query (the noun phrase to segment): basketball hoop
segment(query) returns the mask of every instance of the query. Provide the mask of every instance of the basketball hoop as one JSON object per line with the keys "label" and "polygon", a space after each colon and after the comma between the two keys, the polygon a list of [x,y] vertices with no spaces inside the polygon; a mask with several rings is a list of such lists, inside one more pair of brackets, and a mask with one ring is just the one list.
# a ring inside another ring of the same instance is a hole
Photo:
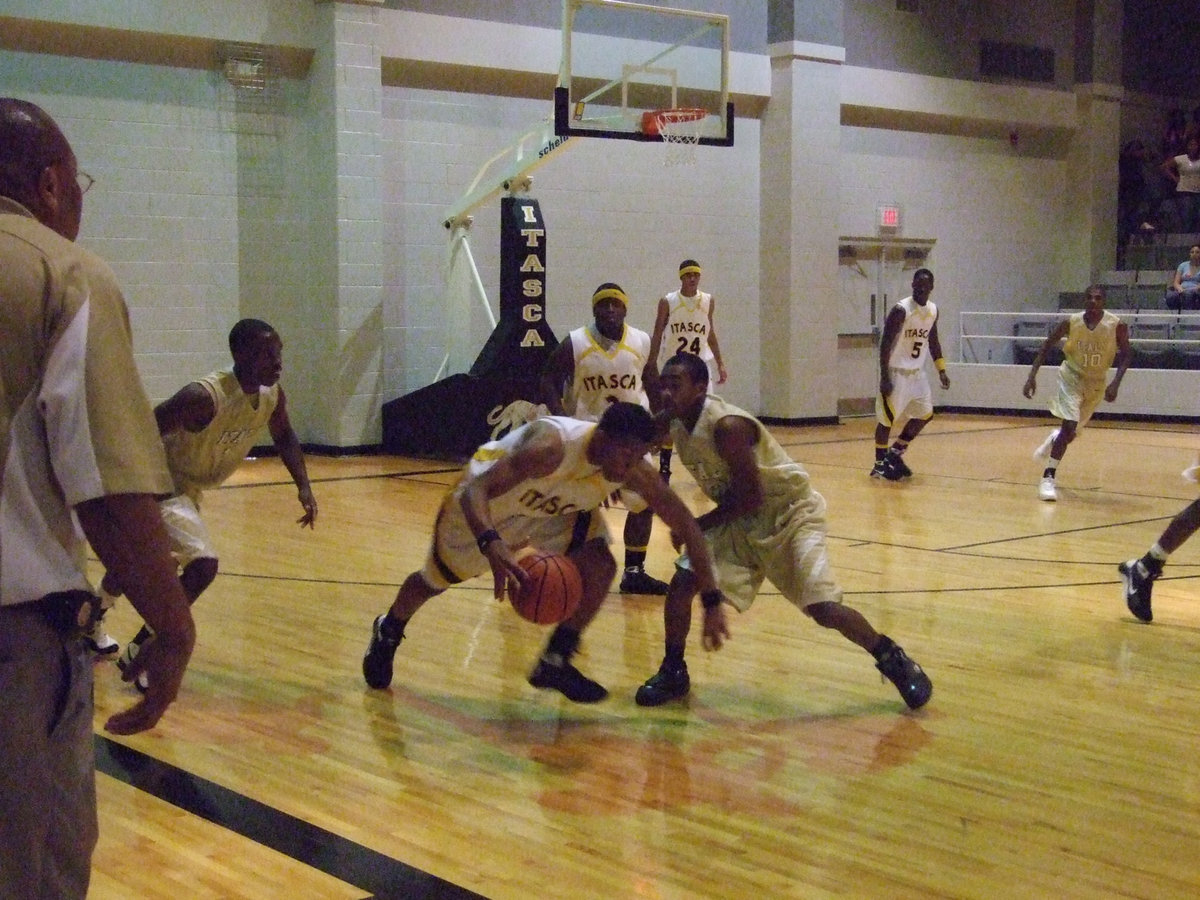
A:
{"label": "basketball hoop", "polygon": [[695,163],[695,149],[698,144],[703,123],[708,114],[707,110],[700,108],[672,108],[643,112],[642,123],[642,133],[651,136],[660,136],[666,145],[665,166],[691,165]]}

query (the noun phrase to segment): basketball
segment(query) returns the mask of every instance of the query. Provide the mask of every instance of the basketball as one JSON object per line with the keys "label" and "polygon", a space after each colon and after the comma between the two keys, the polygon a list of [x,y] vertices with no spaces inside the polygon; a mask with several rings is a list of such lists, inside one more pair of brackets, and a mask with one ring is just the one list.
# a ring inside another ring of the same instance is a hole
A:
{"label": "basketball", "polygon": [[529,576],[528,584],[511,597],[512,606],[523,619],[539,624],[555,624],[569,618],[577,609],[582,599],[583,588],[581,575],[574,562],[564,555],[538,550],[518,558],[518,562]]}

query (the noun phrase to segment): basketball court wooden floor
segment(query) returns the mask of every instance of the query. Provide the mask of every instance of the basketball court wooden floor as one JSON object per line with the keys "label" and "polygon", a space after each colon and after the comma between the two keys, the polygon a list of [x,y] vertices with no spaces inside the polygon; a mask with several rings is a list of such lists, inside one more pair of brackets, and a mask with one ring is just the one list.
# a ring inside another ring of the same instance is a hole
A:
{"label": "basketball court wooden floor", "polygon": [[[734,638],[719,654],[688,649],[694,690],[688,702],[641,710],[631,695],[661,660],[660,601],[613,594],[586,637],[580,667],[612,690],[609,701],[587,708],[529,688],[524,679],[547,634],[492,600],[484,578],[433,600],[410,624],[390,691],[367,690],[359,672],[371,622],[424,553],[433,509],[457,467],[401,458],[310,459],[321,514],[314,534],[292,525],[300,511],[285,472],[275,460],[250,461],[230,485],[207,496],[205,511],[222,552],[222,573],[196,607],[199,643],[178,703],[154,732],[117,741],[99,729],[106,716],[133,699],[110,662],[97,665],[97,732],[101,837],[95,860],[92,898],[644,898],[1190,898],[1200,895],[1200,543],[1181,548],[1155,588],[1153,625],[1138,624],[1124,608],[1115,563],[1142,552],[1196,491],[1179,477],[1200,445],[1194,428],[1098,423],[1084,430],[1061,467],[1058,504],[1037,500],[1040,466],[1029,458],[1049,426],[1045,419],[945,415],[935,419],[910,452],[911,483],[870,480],[872,422],[778,431],[830,502],[830,546],[847,599],[921,661],[936,685],[931,704],[912,714],[857,647],[812,624],[770,591],[732,623]],[[672,556],[660,525],[649,568],[665,578]],[[125,641],[137,623],[124,603],[111,617],[113,635]],[[695,505],[696,487],[677,471],[674,485]]]}

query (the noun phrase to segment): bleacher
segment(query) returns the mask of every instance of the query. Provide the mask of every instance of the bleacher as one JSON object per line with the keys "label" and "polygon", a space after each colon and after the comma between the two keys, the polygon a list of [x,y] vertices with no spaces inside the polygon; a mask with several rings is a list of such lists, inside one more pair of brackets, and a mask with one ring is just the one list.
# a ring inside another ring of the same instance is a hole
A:
{"label": "bleacher", "polygon": [[1200,233],[1166,233],[1132,243],[1125,248],[1123,270],[1167,270],[1173,273],[1179,263],[1187,260],[1190,247],[1200,243]]}
{"label": "bleacher", "polygon": [[[1106,307],[1113,308],[1140,310],[1167,309],[1165,298],[1166,292],[1174,277],[1174,269],[1130,269],[1102,272],[1096,282],[1104,288],[1107,296]],[[1082,308],[1082,292],[1065,296],[1060,294],[1060,308]],[[1064,300],[1071,301],[1064,305]]]}
{"label": "bleacher", "polygon": [[[1130,367],[1166,369],[1200,369],[1200,313],[1195,313],[1114,307],[1110,304],[1106,307],[1128,325],[1133,358]],[[1004,342],[1011,345],[1011,361],[1020,365],[1030,365],[1051,328],[1062,319],[1062,315],[1028,314],[1011,314],[1011,337]],[[979,344],[998,340],[984,333],[965,333],[963,339]],[[1051,351],[1043,364],[1054,367],[1062,361],[1061,345]],[[1078,311],[1081,307],[1066,307],[1061,313]],[[976,356],[972,360],[968,353],[962,361],[983,361]]]}
{"label": "bleacher", "polygon": [[[1106,307],[1128,325],[1133,353],[1132,367],[1164,369],[1200,369],[1200,311],[1180,310],[1166,304],[1166,291],[1172,283],[1177,265],[1187,259],[1190,247],[1200,243],[1200,234],[1174,233],[1154,237],[1147,243],[1131,244],[1125,251],[1126,268],[1100,273],[1096,280],[1106,291]],[[1030,364],[1051,329],[1067,313],[1084,309],[1084,291],[1067,291],[1058,294],[1058,312],[1002,313],[967,311],[960,312],[960,361]],[[1057,366],[1062,360],[1061,348],[1054,349],[1044,365]]]}
{"label": "bleacher", "polygon": [[[1096,281],[1106,290],[1106,306],[1129,325],[1135,367],[1172,369],[1185,368],[1200,368],[1200,314],[1177,310],[1166,302],[1166,292],[1173,281],[1177,265],[1187,260],[1190,247],[1200,243],[1200,233],[1170,233],[1155,236],[1144,242],[1131,244],[1125,250],[1125,268],[1100,273]],[[1059,309],[1064,311],[1082,309],[1083,292],[1062,292],[1059,296]]]}

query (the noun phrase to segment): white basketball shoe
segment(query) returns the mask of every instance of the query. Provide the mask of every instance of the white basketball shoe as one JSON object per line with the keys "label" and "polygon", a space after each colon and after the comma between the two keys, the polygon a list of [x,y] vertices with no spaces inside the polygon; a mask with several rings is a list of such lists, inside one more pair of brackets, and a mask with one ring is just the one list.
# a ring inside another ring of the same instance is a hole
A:
{"label": "white basketball shoe", "polygon": [[1059,429],[1053,429],[1046,439],[1040,444],[1033,454],[1034,460],[1043,460],[1049,457],[1054,442],[1057,438],[1059,434]]}

